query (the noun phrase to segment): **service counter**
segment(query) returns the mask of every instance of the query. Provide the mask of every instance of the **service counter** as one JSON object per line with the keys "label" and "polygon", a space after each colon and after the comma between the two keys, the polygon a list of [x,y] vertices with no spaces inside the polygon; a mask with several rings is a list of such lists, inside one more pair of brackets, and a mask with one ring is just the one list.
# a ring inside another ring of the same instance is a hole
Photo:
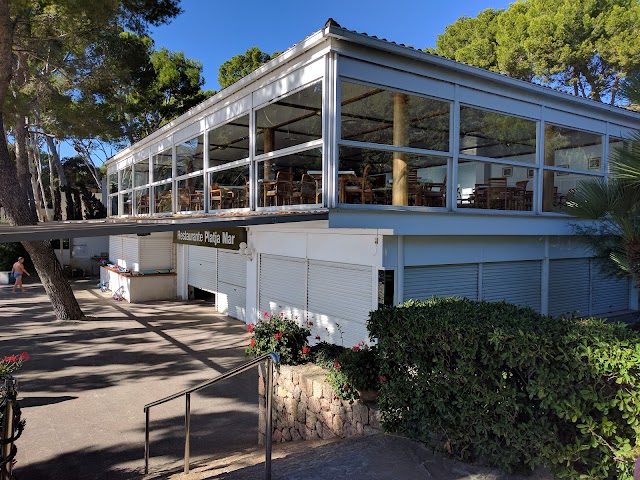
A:
{"label": "service counter", "polygon": [[121,273],[118,269],[107,266],[101,266],[100,271],[100,281],[103,283],[108,282],[110,292],[119,291],[123,298],[131,303],[139,303],[157,300],[176,300],[176,273],[149,273],[145,274],[125,273]]}

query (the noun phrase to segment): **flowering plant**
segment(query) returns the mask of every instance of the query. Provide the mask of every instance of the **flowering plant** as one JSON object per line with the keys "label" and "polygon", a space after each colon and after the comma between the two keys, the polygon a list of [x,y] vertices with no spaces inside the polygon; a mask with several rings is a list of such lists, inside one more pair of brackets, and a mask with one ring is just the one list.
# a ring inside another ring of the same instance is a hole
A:
{"label": "flowering plant", "polygon": [[307,362],[310,349],[307,340],[310,335],[309,323],[302,327],[294,320],[286,317],[282,312],[278,315],[273,315],[265,312],[262,318],[255,324],[247,325],[247,331],[253,334],[246,352],[248,356],[258,357],[273,351],[279,355],[281,363],[291,365]]}
{"label": "flowering plant", "polygon": [[23,352],[17,355],[4,356],[0,362],[0,380],[4,380],[10,376],[21,367],[23,363],[29,359],[29,356],[27,352]]}

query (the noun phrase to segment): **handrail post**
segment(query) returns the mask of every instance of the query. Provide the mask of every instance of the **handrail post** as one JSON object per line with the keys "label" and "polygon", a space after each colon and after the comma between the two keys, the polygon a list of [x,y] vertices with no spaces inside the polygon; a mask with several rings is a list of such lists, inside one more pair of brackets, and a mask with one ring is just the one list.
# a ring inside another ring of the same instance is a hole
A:
{"label": "handrail post", "polygon": [[185,448],[184,469],[184,473],[189,474],[190,452],[190,393],[186,393],[185,418]]}
{"label": "handrail post", "polygon": [[[2,432],[1,432],[3,440],[14,438],[14,407],[13,402],[16,396],[16,381],[11,377],[5,380],[5,390],[6,400],[3,413]],[[13,442],[9,441],[1,446],[0,465],[0,478],[3,480],[9,480],[13,478],[12,473],[12,463],[11,459]]]}
{"label": "handrail post", "polygon": [[149,454],[150,456],[149,447],[149,433],[150,413],[150,409],[145,407],[145,451],[144,456],[145,464],[144,471],[145,475],[148,474],[149,460]]}
{"label": "handrail post", "polygon": [[272,441],[272,407],[273,385],[273,371],[274,359],[270,356],[267,361],[266,384],[266,413],[265,417],[266,421],[265,434],[265,480],[271,480]]}

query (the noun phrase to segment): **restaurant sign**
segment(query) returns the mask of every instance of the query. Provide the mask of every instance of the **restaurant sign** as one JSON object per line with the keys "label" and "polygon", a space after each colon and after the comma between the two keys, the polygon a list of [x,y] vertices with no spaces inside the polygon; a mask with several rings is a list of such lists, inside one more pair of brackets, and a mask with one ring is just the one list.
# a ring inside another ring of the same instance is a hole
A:
{"label": "restaurant sign", "polygon": [[239,250],[242,242],[247,242],[247,231],[243,228],[220,228],[216,229],[194,230],[180,230],[174,231],[174,243],[227,249],[234,250]]}

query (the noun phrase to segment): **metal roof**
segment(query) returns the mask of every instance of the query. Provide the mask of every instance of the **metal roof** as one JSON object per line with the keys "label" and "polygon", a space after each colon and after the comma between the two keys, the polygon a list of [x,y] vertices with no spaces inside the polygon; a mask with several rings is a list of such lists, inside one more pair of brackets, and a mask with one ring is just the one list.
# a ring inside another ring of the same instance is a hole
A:
{"label": "metal roof", "polygon": [[0,225],[0,243],[4,243],[37,240],[43,240],[128,234],[144,235],[156,232],[222,227],[241,227],[245,226],[301,222],[323,220],[327,220],[329,214],[327,209],[313,211],[275,212],[252,212],[240,215],[220,214],[216,215],[170,216],[139,218],[88,220],[48,222],[35,225],[18,226],[6,225]]}

